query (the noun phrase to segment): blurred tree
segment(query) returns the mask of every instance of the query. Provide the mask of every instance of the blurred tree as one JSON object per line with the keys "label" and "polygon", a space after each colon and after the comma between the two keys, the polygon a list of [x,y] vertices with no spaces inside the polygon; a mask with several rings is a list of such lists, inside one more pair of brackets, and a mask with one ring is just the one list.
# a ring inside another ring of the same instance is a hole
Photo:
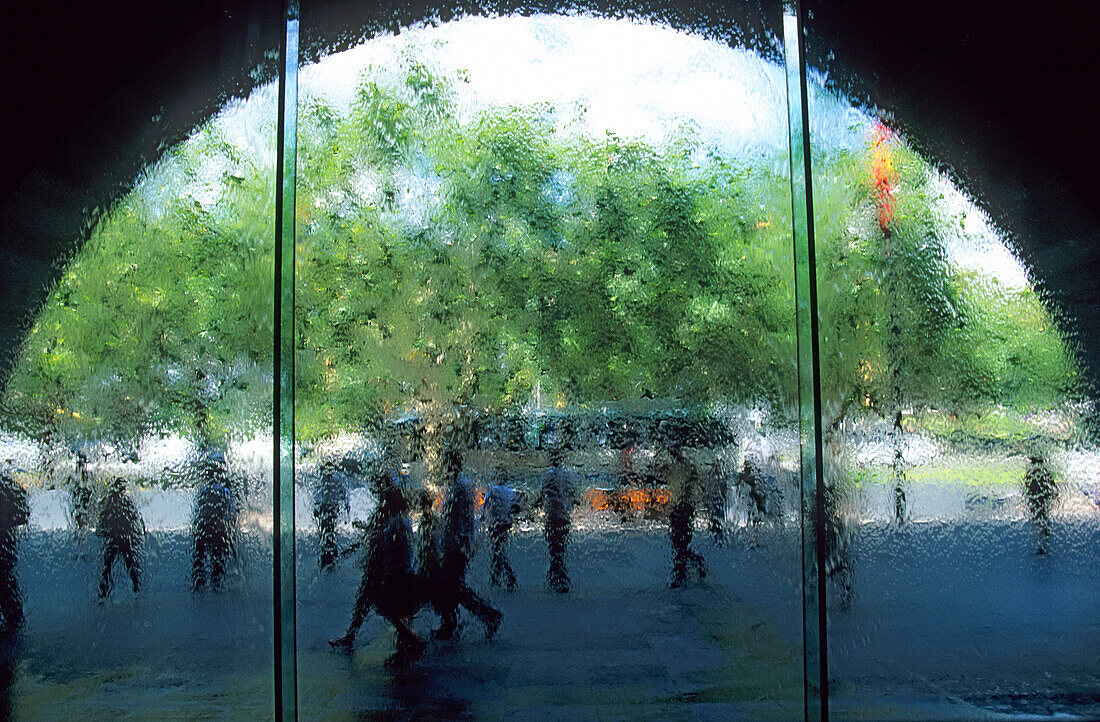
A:
{"label": "blurred tree", "polygon": [[1079,375],[1072,349],[1033,288],[1011,288],[994,275],[965,269],[951,263],[947,248],[948,232],[964,234],[959,218],[943,218],[933,169],[880,124],[875,124],[866,154],[843,152],[817,158],[815,177],[815,221],[818,243],[824,421],[827,446],[835,445],[835,435],[855,408],[873,412],[887,421],[894,449],[891,467],[895,494],[895,517],[905,519],[904,415],[945,408],[953,413],[984,410],[1000,405],[1025,410],[1056,407],[1079,396]]}
{"label": "blurred tree", "polygon": [[[729,158],[708,147],[685,127],[659,146],[613,135],[593,138],[583,133],[583,108],[571,114],[551,106],[470,108],[458,102],[463,76],[441,74],[408,55],[398,66],[367,69],[346,106],[303,88],[299,117],[296,420],[300,437],[311,440],[347,429],[369,429],[404,413],[424,419],[428,449],[441,447],[459,410],[496,411],[526,405],[537,392],[553,406],[668,396],[691,406],[723,401],[762,403],[788,414],[796,399],[790,192],[784,157]],[[246,106],[209,122],[155,165],[96,225],[29,330],[3,398],[8,424],[35,435],[126,437],[161,431],[218,436],[263,426],[270,407],[273,271],[270,223],[274,189],[270,127],[257,120],[242,139]],[[896,139],[884,137],[868,154],[841,151],[815,159],[826,432],[831,434],[856,409],[880,415],[900,434],[904,409],[1056,405],[1077,387],[1074,355],[1037,294],[950,264],[928,165]]]}

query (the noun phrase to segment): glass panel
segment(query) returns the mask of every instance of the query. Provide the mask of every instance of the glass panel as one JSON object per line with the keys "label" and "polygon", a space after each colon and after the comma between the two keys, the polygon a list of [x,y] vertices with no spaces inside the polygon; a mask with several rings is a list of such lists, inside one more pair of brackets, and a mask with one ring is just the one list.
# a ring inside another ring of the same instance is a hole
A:
{"label": "glass panel", "polygon": [[276,486],[274,500],[274,584],[276,597],[274,612],[274,642],[277,656],[275,702],[277,718],[297,719],[296,589],[294,447],[295,343],[294,339],[296,190],[297,168],[297,129],[299,38],[298,3],[289,1],[286,8],[285,34],[281,54],[283,66],[279,87],[279,114],[278,187],[275,212],[276,233],[275,270],[278,296],[275,303],[275,322],[278,352],[274,359],[277,398],[274,408],[273,431],[276,437],[273,479]]}
{"label": "glass panel", "polygon": [[789,122],[795,302],[795,319],[798,378],[798,418],[800,449],[800,510],[802,522],[802,575],[805,700],[806,720],[828,719],[827,651],[821,643],[825,632],[825,605],[821,592],[823,581],[817,538],[820,506],[818,502],[823,493],[821,414],[821,389],[818,359],[817,291],[812,213],[812,192],[809,175],[809,140],[806,71],[802,15],[798,3],[786,2],[784,6],[784,42]]}
{"label": "glass panel", "polygon": [[787,105],[778,2],[743,6],[741,30],[678,16],[677,27],[584,14],[465,18],[328,45],[326,39],[380,22],[342,6],[303,7],[303,63],[299,83],[295,390],[299,710],[305,718],[380,714],[629,716],[700,715],[801,717],[804,705],[800,479]]}
{"label": "glass panel", "polygon": [[[1074,337],[1080,326],[1042,290],[1042,273],[1024,263],[1016,245],[937,159],[921,152],[890,115],[822,85],[826,74],[811,72],[810,98],[814,208],[821,331],[822,407],[826,478],[821,537],[825,548],[830,704],[835,718],[985,718],[992,712],[1096,715],[1096,651],[1100,639],[1094,615],[1097,584],[1096,442],[1087,422],[1092,413]],[[971,158],[970,172],[984,172],[981,159]],[[927,139],[936,129],[912,126]],[[1047,276],[1055,288],[1063,279]]]}
{"label": "glass panel", "polygon": [[[84,237],[47,238],[45,248],[26,248],[27,256],[51,252],[56,269],[15,347],[3,349],[12,359],[3,389],[0,485],[0,680],[5,702],[3,719],[150,717],[263,719],[273,717],[271,431],[273,320],[273,215],[276,144],[274,66],[243,36],[223,39],[229,46],[217,71],[235,96],[205,119],[194,112],[191,92],[214,99],[219,88],[176,78],[161,90],[123,88],[115,97],[156,97],[157,117],[144,116],[136,135],[177,140],[112,197],[105,210],[82,209],[94,218]],[[127,128],[144,107],[105,106],[87,111],[105,135],[88,140],[108,148],[141,146],[109,135],[113,121]],[[45,202],[36,208],[42,229],[70,226],[73,209]],[[193,69],[208,68],[209,58],[184,53],[175,59]],[[73,175],[95,179],[101,171],[92,159]],[[102,158],[99,162],[126,165],[137,159]]]}

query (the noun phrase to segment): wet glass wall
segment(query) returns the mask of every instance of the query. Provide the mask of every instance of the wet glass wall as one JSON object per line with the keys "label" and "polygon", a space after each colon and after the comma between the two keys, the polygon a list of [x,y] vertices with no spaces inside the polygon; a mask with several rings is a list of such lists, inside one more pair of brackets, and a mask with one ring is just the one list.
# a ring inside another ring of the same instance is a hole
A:
{"label": "wet glass wall", "polygon": [[[39,242],[54,250],[54,269],[18,340],[3,355],[10,360],[3,387],[0,483],[0,612],[3,632],[0,667],[5,719],[104,719],[119,716],[259,718],[272,717],[271,435],[273,250],[272,217],[275,183],[276,94],[263,64],[246,84],[226,89],[211,117],[177,131],[175,89],[128,88],[99,109],[87,109],[104,126],[131,121],[137,111],[125,102],[155,96],[162,110],[137,122],[139,138],[183,135],[113,189],[108,204],[74,211],[90,219],[83,235],[53,235],[74,213],[60,192],[34,209]],[[21,237],[27,255],[37,254],[29,235]],[[6,235],[23,230],[5,223]],[[244,35],[231,41],[247,48]]]}
{"label": "wet glass wall", "polygon": [[723,27],[678,25],[583,12],[410,20],[399,32],[370,30],[332,41],[335,28],[372,28],[380,21],[356,7],[315,13],[304,3],[298,114],[295,427],[296,441],[298,701],[304,718],[416,713],[447,717],[716,715],[800,717],[803,712],[801,541],[791,210],[786,94],[779,3],[749,3]]}
{"label": "wet glass wall", "polygon": [[[1024,263],[1019,243],[1060,248],[1046,227],[1031,229],[1042,237],[1019,239],[994,222],[948,164],[936,162],[899,128],[903,119],[866,102],[856,103],[826,81],[852,72],[835,61],[811,77],[809,96],[820,332],[824,478],[822,541],[825,554],[828,664],[832,717],[968,719],[993,713],[1097,715],[1099,627],[1095,615],[1098,598],[1096,445],[1078,323],[1046,289],[1077,285]],[[936,129],[915,124],[909,126],[934,147]],[[1075,251],[1062,245],[1060,263],[1073,267]]]}
{"label": "wet glass wall", "polygon": [[[29,312],[24,328],[4,320],[0,492],[0,717],[111,716],[289,718],[458,717],[705,718],[978,718],[991,712],[1098,713],[1095,422],[1083,324],[1047,291],[1058,275],[1023,262],[1018,243],[882,109],[847,97],[811,66],[803,102],[795,17],[773,2],[635,14],[576,7],[466,15],[313,1],[283,31],[303,50],[260,65],[111,193],[82,231],[55,233],[68,210],[40,201],[35,226],[4,225],[25,250],[5,292]],[[276,362],[275,296],[284,301],[292,353]],[[291,533],[276,539],[275,499],[294,512]],[[284,483],[273,483],[273,446],[288,439]],[[290,393],[280,433],[273,439],[274,407]],[[276,243],[291,240],[289,263],[276,270]],[[291,617],[272,594],[273,582],[291,595]],[[144,130],[166,138],[159,113]],[[286,61],[285,95],[271,79]]]}

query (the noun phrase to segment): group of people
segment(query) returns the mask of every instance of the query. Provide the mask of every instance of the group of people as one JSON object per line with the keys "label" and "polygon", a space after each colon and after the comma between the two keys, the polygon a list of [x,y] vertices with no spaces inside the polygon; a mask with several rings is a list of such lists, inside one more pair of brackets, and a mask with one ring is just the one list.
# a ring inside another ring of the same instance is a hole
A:
{"label": "group of people", "polygon": [[[380,471],[373,482],[379,502],[359,541],[340,554],[337,547],[336,522],[340,513],[348,510],[346,483],[340,479],[333,461],[322,462],[314,503],[314,516],[318,523],[322,569],[331,569],[337,559],[362,547],[362,575],[346,634],[329,641],[334,648],[349,650],[368,612],[373,609],[394,626],[397,634],[397,650],[388,662],[399,666],[420,657],[427,644],[412,631],[412,620],[423,607],[433,608],[441,620],[432,637],[443,640],[453,639],[457,629],[459,608],[466,608],[484,627],[487,638],[493,636],[501,623],[502,613],[473,591],[466,580],[477,522],[475,515],[475,489],[463,469],[460,451],[449,448],[442,457],[442,513],[437,512],[435,498],[426,488],[415,494],[402,483],[400,474]],[[671,588],[683,587],[692,579],[705,579],[708,570],[704,558],[692,546],[697,505],[706,502],[713,514],[725,515],[725,504],[708,498],[698,471],[679,444],[670,446],[663,474],[670,491],[669,536],[672,549]],[[561,449],[551,449],[538,493],[549,560],[546,576],[547,588],[556,593],[569,593],[571,585],[566,557],[577,490]],[[514,590],[518,582],[506,551],[521,492],[508,485],[503,467],[497,467],[485,491],[482,517],[490,547],[489,580],[492,585]],[[757,459],[745,463],[737,479],[751,503],[750,524],[762,524],[765,515],[764,472]],[[410,505],[418,518],[415,532]]]}
{"label": "group of people", "polygon": [[463,606],[483,624],[487,638],[493,637],[501,624],[502,614],[472,590],[466,582],[467,568],[472,555],[475,526],[474,488],[462,471],[461,455],[455,450],[447,450],[443,455],[444,501],[442,515],[438,517],[431,494],[421,494],[416,501],[420,514],[419,539],[414,536],[408,503],[397,479],[381,471],[375,483],[380,502],[364,532],[362,564],[363,576],[357,592],[349,625],[345,634],[329,641],[333,647],[350,650],[366,615],[372,608],[393,625],[397,633],[396,651],[388,661],[394,665],[403,665],[420,657],[427,644],[412,631],[411,620],[422,607],[431,605],[441,621],[432,636],[440,640],[453,640],[458,629],[458,609]]}
{"label": "group of people", "polygon": [[[222,589],[228,564],[235,552],[240,502],[229,472],[224,453],[218,449],[207,449],[202,453],[198,465],[198,484],[192,512],[192,563],[190,585],[193,592],[207,588]],[[99,590],[99,600],[105,601],[113,589],[113,567],[120,558],[128,573],[135,593],[140,590],[142,573],[141,555],[146,532],[144,522],[123,477],[116,477],[99,500],[94,533],[102,539],[103,554],[102,575]],[[91,505],[92,494],[73,494],[73,516],[75,524],[80,525],[82,519],[90,519],[91,515],[85,505]],[[82,490],[86,485],[77,484],[73,490]]]}
{"label": "group of people", "polygon": [[[379,471],[372,484],[379,502],[368,524],[359,524],[363,538],[340,554],[336,529],[339,517],[350,510],[348,484],[333,461],[323,462],[313,511],[319,528],[321,568],[330,570],[339,559],[361,548],[362,577],[346,633],[330,642],[335,648],[350,649],[369,610],[374,609],[397,629],[397,650],[390,662],[402,665],[418,658],[427,646],[412,629],[412,618],[425,607],[432,608],[441,620],[432,637],[447,641],[457,634],[460,607],[467,609],[481,624],[490,639],[503,621],[501,612],[472,590],[466,579],[477,527],[475,489],[464,469],[460,450],[447,448],[441,461],[442,504],[425,488],[414,494],[398,473]],[[103,601],[112,593],[114,569],[121,562],[136,594],[142,586],[142,548],[146,533],[142,518],[123,477],[117,477],[98,493],[84,454],[79,454],[70,488],[71,518],[77,530],[93,529],[103,545],[99,597]],[[222,451],[210,448],[201,455],[192,519],[191,590],[220,589],[236,549],[241,501]],[[669,444],[661,475],[669,491],[668,532],[672,555],[670,586],[676,588],[707,576],[707,562],[693,547],[697,506],[705,503],[715,537],[721,542],[726,499],[705,484],[698,469],[679,444]],[[550,449],[538,496],[549,559],[546,586],[557,594],[571,591],[567,551],[577,490],[561,449]],[[27,493],[10,475],[0,473],[0,636],[12,634],[23,622],[23,608],[15,572],[19,528],[29,521]],[[518,581],[506,550],[522,492],[509,485],[504,467],[498,466],[484,492],[483,520],[490,548],[489,583],[514,590]],[[1030,455],[1024,481],[1025,500],[1036,531],[1039,555],[1049,550],[1051,509],[1058,490],[1044,459],[1037,453]],[[827,488],[824,502],[826,575],[840,585],[842,597],[851,598],[851,573],[837,496]],[[759,456],[747,453],[734,482],[747,509],[751,544],[768,513],[768,477]],[[414,532],[410,505],[419,521]]]}
{"label": "group of people", "polygon": [[[475,490],[464,470],[460,451],[451,448],[443,454],[443,501],[441,514],[432,495],[425,490],[407,499],[398,475],[381,477],[375,483],[379,504],[356,547],[363,547],[363,574],[347,633],[332,642],[337,647],[350,648],[367,612],[373,607],[398,630],[398,650],[393,662],[400,663],[416,658],[425,648],[410,627],[412,617],[426,605],[436,610],[441,622],[433,637],[448,640],[457,633],[459,608],[465,608],[481,622],[490,638],[501,624],[501,613],[471,589],[466,580],[475,534]],[[102,556],[98,598],[104,602],[112,593],[117,566],[123,567],[136,594],[142,587],[142,553],[147,530],[125,478],[119,476],[103,486],[94,477],[85,454],[79,451],[69,487],[71,520],[78,532],[92,532],[100,539]],[[191,526],[192,545],[191,590],[220,589],[237,546],[241,500],[222,451],[211,447],[200,454]],[[571,582],[566,559],[577,489],[560,449],[552,449],[539,494],[549,559],[545,583],[555,593],[569,593]],[[696,502],[704,500],[697,471],[678,446],[671,447],[665,473],[673,500],[668,524],[673,556],[671,587],[683,586],[692,574],[701,579],[707,575],[704,559],[691,548]],[[0,476],[0,632],[13,632],[23,621],[22,601],[15,573],[19,528],[28,522],[27,492],[7,474]],[[498,465],[493,482],[486,488],[482,515],[490,544],[490,584],[516,589],[517,579],[506,550],[522,492],[508,484],[504,468]],[[322,568],[330,569],[353,549],[339,553],[336,529],[339,517],[349,511],[348,483],[340,477],[336,463],[322,463],[314,511],[319,530]],[[410,500],[419,515],[414,535],[410,511]],[[750,473],[750,488],[759,486]],[[763,512],[763,501],[752,497]]]}
{"label": "group of people", "polygon": [[[135,593],[142,588],[142,553],[146,532],[144,522],[124,477],[116,477],[96,493],[97,483],[89,467],[87,456],[81,451],[77,456],[74,474],[69,483],[70,518],[77,533],[94,532],[101,542],[102,560],[98,599],[105,602],[113,590],[116,565],[124,567]],[[191,578],[191,588],[196,591],[206,587],[219,588],[223,586],[228,563],[235,552],[240,503],[230,476],[223,451],[212,449],[204,453],[199,463],[199,484],[193,508],[192,523],[193,548]],[[15,572],[19,529],[29,521],[27,491],[7,473],[0,473],[0,638],[13,634],[23,623],[22,597]]]}

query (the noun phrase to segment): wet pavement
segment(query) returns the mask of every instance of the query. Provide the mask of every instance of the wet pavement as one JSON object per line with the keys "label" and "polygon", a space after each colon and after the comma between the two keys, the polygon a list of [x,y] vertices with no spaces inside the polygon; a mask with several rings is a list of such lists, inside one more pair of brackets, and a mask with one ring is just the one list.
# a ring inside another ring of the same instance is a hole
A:
{"label": "wet pavement", "polygon": [[[707,581],[681,590],[667,589],[669,555],[663,529],[636,529],[616,536],[579,533],[570,558],[574,591],[563,595],[546,591],[543,581],[548,560],[540,534],[533,531],[516,535],[512,555],[521,588],[486,594],[504,613],[505,622],[495,639],[486,641],[481,627],[468,616],[459,642],[432,642],[424,657],[408,670],[390,674],[381,663],[392,650],[392,632],[377,618],[363,632],[353,655],[334,654],[324,640],[342,631],[354,589],[342,570],[328,577],[304,573],[307,591],[299,608],[300,701],[304,719],[355,719],[361,716],[402,717],[416,711],[447,718],[508,719],[789,719],[802,714],[801,614],[796,595],[797,579],[759,578],[754,594],[786,596],[781,604],[756,608],[736,592],[732,549],[714,549],[709,542],[700,544],[713,570]],[[487,565],[480,559],[469,575],[477,587],[487,591]],[[427,610],[417,619],[417,628],[426,639],[435,616]]]}
{"label": "wet pavement", "polygon": [[[369,619],[352,654],[333,652],[326,643],[346,626],[359,572],[349,559],[330,575],[318,572],[314,536],[300,536],[298,631],[300,712],[303,719],[532,719],[792,719],[803,714],[801,576],[796,528],[767,527],[753,549],[741,529],[721,548],[700,528],[695,542],[711,566],[707,580],[678,591],[667,589],[670,559],[666,529],[642,522],[625,528],[577,524],[569,559],[574,591],[560,596],[545,590],[546,547],[536,525],[517,530],[510,547],[520,586],[513,592],[489,589],[487,548],[480,548],[470,571],[470,584],[504,612],[504,624],[491,642],[468,616],[457,642],[431,642],[422,660],[403,671],[386,670],[382,662],[393,650],[393,630],[375,616]],[[1035,556],[1030,526],[1021,517],[997,515],[895,526],[877,521],[859,525],[852,544],[854,592],[851,608],[841,609],[831,591],[829,650],[834,717],[862,719],[951,719],[1045,717],[1100,718],[1100,614],[1100,528],[1094,516],[1057,519],[1051,555]],[[147,587],[136,596],[121,583],[105,605],[95,603],[99,540],[62,530],[31,529],[23,543],[18,571],[26,594],[27,625],[10,670],[10,698],[15,719],[148,719],[251,719],[271,716],[270,547],[259,532],[249,535],[226,592],[195,594],[187,592],[188,540],[182,530],[156,531],[147,544]],[[414,622],[423,637],[437,621],[427,609]]]}

